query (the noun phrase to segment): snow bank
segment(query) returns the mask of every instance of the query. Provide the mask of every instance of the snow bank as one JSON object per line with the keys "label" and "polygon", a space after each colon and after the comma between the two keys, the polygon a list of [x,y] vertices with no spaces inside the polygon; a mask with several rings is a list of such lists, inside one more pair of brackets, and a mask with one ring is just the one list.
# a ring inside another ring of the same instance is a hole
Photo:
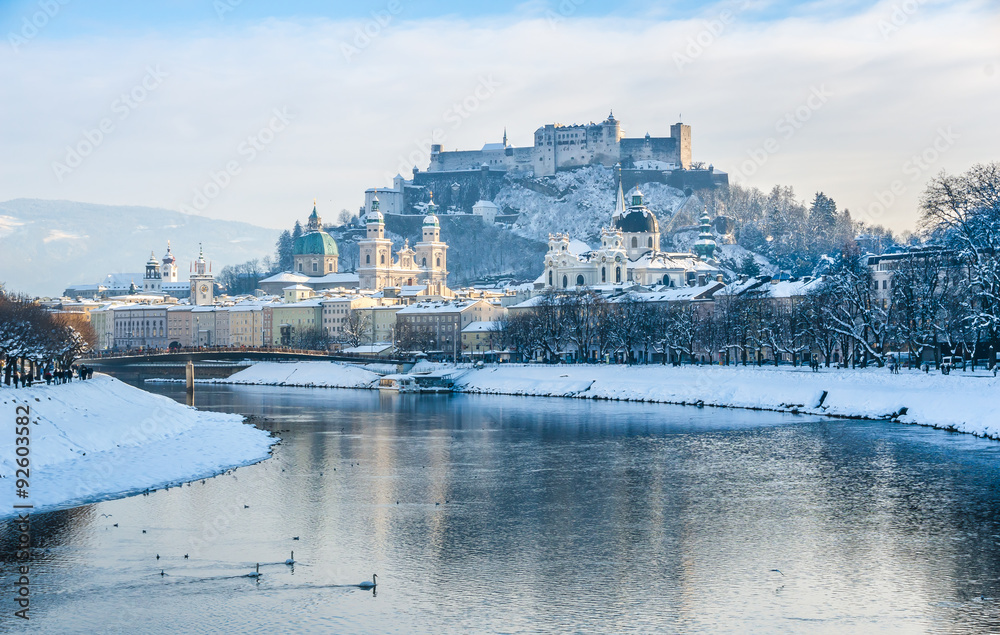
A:
{"label": "snow bank", "polygon": [[463,375],[456,387],[465,392],[496,394],[557,396],[705,405],[796,412],[856,418],[885,419],[952,430],[1000,439],[1000,420],[994,414],[993,395],[1000,382],[991,376],[954,373],[948,376],[911,371],[894,376],[885,369],[846,370],[824,369],[817,373],[804,368],[617,366],[527,366],[511,365],[487,368]]}
{"label": "snow bank", "polygon": [[[92,380],[26,389],[0,388],[6,431],[0,438],[0,516],[11,514],[12,504],[27,503],[38,509],[72,506],[214,475],[230,468],[251,464],[267,458],[274,439],[268,433],[243,423],[239,415],[204,412],[185,406],[165,397],[151,394],[104,375],[96,375]],[[29,499],[21,500],[16,497],[15,412],[18,406],[30,406],[30,454]]]}
{"label": "snow bank", "polygon": [[[464,364],[455,384],[457,390],[472,393],[621,400],[747,408],[856,418],[887,419],[968,433],[1000,440],[1000,419],[994,415],[993,397],[1000,381],[987,374],[956,371],[949,376],[908,370],[897,376],[878,368],[851,370],[824,369],[815,373],[807,368],[671,366],[541,365],[505,364],[476,369]],[[258,364],[219,383],[253,383],[364,388],[373,388],[378,375],[354,366],[314,362],[288,364]],[[456,366],[421,362],[413,371],[433,371]]]}
{"label": "snow bank", "polygon": [[302,387],[369,388],[380,378],[379,374],[357,366],[332,362],[310,362],[288,363],[265,362],[256,364],[225,379],[217,380],[208,380],[212,383],[297,386]]}

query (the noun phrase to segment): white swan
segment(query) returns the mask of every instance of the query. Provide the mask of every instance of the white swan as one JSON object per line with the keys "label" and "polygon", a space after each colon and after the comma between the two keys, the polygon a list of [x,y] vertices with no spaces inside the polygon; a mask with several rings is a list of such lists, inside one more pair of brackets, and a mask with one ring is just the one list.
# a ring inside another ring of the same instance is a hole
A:
{"label": "white swan", "polygon": [[294,555],[294,551],[292,551],[289,559],[286,559],[285,564],[288,565],[293,565],[295,564]]}
{"label": "white swan", "polygon": [[248,573],[246,577],[253,578],[258,578],[262,577],[262,575],[259,570],[259,563],[257,563],[255,572]]}
{"label": "white swan", "polygon": [[367,580],[362,582],[357,585],[358,588],[366,590],[373,589],[377,586],[377,575],[373,574],[371,583]]}

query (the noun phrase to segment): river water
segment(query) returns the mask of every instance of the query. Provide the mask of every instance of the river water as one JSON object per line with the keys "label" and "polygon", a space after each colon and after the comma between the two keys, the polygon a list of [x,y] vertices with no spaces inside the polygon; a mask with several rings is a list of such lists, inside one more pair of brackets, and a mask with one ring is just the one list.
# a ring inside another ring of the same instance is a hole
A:
{"label": "river water", "polygon": [[[479,396],[389,396],[367,391],[199,386],[196,401],[201,408],[252,415],[284,439],[269,461],[182,487],[35,516],[30,631],[61,633],[122,632],[544,633],[779,632],[983,632],[1000,630],[1000,443],[918,427],[746,411],[574,400]],[[13,569],[3,564],[0,630],[27,630],[13,615]],[[10,563],[16,536],[8,522],[0,536],[3,560]],[[369,578],[378,573],[377,592],[347,586]],[[184,401],[183,392],[168,386],[150,389]],[[263,576],[258,580],[244,577],[258,562]]]}

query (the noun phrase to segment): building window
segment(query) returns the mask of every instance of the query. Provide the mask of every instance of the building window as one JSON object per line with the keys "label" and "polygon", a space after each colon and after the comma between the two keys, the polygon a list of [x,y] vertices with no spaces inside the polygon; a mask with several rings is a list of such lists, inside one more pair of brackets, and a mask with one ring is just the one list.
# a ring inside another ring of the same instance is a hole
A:
{"label": "building window", "polygon": [[548,282],[549,286],[553,286],[553,273],[550,271],[549,270],[548,277]]}
{"label": "building window", "polygon": [[636,237],[633,237],[631,243],[632,248],[637,248],[638,242]]}
{"label": "building window", "polygon": [[366,254],[365,259],[366,264],[370,264],[370,255],[368,254]]}
{"label": "building window", "polygon": [[564,275],[563,277],[562,284],[563,288],[568,288],[568,280],[567,276]]}
{"label": "building window", "polygon": [[380,262],[381,264],[385,264],[385,254],[381,254],[380,258]]}
{"label": "building window", "polygon": [[606,268],[602,266],[601,271],[601,281],[602,283],[606,282]]}
{"label": "building window", "polygon": [[620,267],[616,267],[616,283],[621,283],[621,269]]}
{"label": "building window", "polygon": [[436,265],[437,267],[441,267],[441,260],[442,259],[438,258],[436,260]]}
{"label": "building window", "polygon": [[653,247],[653,240],[651,236],[649,239],[648,237],[648,247],[651,248]]}
{"label": "building window", "polygon": [[317,262],[313,262],[312,264],[312,268],[313,272],[318,272],[318,264]]}
{"label": "building window", "polygon": [[302,263],[298,263],[298,270],[301,272],[303,270],[302,265]]}
{"label": "building window", "polygon": [[584,286],[585,284],[584,276],[578,274],[577,279],[577,286]]}

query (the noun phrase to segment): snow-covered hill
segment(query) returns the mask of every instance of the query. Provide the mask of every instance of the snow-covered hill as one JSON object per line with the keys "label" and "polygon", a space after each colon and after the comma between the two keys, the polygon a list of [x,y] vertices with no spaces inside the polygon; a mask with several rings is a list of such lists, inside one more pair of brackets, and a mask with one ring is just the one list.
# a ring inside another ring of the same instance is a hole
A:
{"label": "snow-covered hill", "polygon": [[[608,225],[615,206],[616,183],[613,169],[602,166],[590,166],[576,170],[561,172],[540,184],[514,181],[504,185],[493,201],[500,207],[518,209],[521,215],[512,231],[526,238],[545,241],[550,233],[564,233],[593,245],[598,242],[601,228]],[[683,192],[664,184],[650,183],[641,186],[647,205],[658,216],[664,235],[673,216],[689,200]]]}

